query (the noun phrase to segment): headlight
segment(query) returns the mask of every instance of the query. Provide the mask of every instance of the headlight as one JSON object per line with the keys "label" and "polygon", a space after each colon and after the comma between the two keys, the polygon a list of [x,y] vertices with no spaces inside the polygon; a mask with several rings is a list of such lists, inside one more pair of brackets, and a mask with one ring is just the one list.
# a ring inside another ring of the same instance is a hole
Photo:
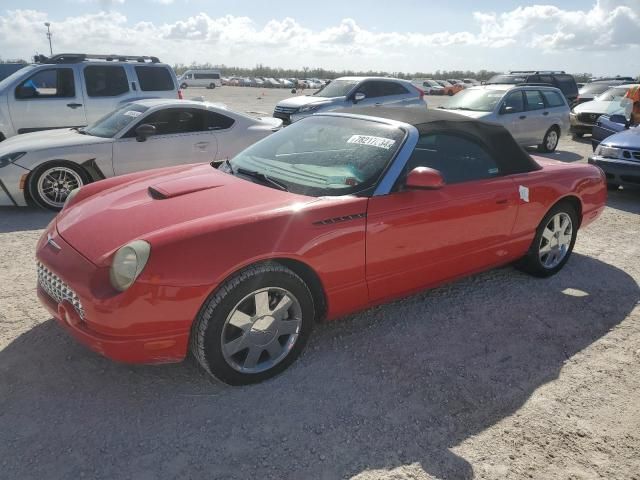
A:
{"label": "headlight", "polygon": [[26,152],[17,152],[15,153],[7,154],[0,157],[0,168],[4,167],[12,163],[13,163],[26,154]]}
{"label": "headlight", "polygon": [[300,108],[299,111],[301,113],[306,113],[314,111],[320,108],[323,105],[308,105]]}
{"label": "headlight", "polygon": [[119,249],[114,256],[110,271],[110,280],[113,287],[120,291],[124,291],[130,287],[140,274],[144,268],[148,260],[150,252],[150,244],[143,240],[135,240]]}
{"label": "headlight", "polygon": [[596,149],[595,154],[602,157],[616,159],[620,158],[622,150],[619,148],[607,146],[600,144]]}

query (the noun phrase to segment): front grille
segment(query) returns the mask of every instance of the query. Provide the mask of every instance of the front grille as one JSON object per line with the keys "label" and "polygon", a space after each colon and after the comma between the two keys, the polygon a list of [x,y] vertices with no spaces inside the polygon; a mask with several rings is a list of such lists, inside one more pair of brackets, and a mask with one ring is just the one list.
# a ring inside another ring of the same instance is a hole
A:
{"label": "front grille", "polygon": [[77,294],[64,282],[60,278],[41,263],[37,261],[37,269],[38,283],[41,287],[52,299],[58,303],[60,303],[65,300],[69,301],[74,307],[79,316],[84,320],[85,316],[84,310]]}
{"label": "front grille", "polygon": [[578,114],[578,120],[581,122],[589,124],[595,124],[601,114],[595,113],[582,113]]}
{"label": "front grille", "polygon": [[280,113],[289,115],[297,111],[299,109],[295,107],[290,107],[276,106],[274,110],[275,113]]}

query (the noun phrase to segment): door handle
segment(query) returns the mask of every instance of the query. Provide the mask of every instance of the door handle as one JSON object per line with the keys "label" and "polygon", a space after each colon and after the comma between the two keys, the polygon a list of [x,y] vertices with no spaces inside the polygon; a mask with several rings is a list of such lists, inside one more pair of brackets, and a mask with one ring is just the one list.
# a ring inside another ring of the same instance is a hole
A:
{"label": "door handle", "polygon": [[526,115],[522,115],[518,118],[521,119],[526,119]]}
{"label": "door handle", "polygon": [[549,113],[550,112],[546,111],[544,112],[543,113],[544,117],[545,116],[549,115]]}
{"label": "door handle", "polygon": [[78,103],[71,103],[67,104],[67,107],[74,109],[75,109],[82,106],[82,104]]}

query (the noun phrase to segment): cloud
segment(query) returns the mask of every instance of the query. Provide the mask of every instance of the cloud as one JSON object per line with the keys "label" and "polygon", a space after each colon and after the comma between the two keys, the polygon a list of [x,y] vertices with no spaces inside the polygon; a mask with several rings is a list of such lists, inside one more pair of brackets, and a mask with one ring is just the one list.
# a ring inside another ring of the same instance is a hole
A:
{"label": "cloud", "polygon": [[[172,23],[130,22],[124,15],[113,9],[54,20],[41,11],[23,9],[8,11],[0,17],[0,51],[8,57],[30,57],[37,48],[46,51],[42,22],[52,21],[54,51],[78,51],[80,46],[82,51],[156,55],[166,61],[188,63],[192,61],[249,65],[258,62],[271,65],[300,66],[333,58],[334,65],[343,64],[384,65],[384,58],[415,58],[416,51],[427,52],[432,56],[454,47],[482,48],[492,51],[516,47],[534,49],[531,53],[587,50],[605,52],[613,49],[636,48],[640,45],[640,0],[598,0],[591,8],[583,10],[566,10],[554,5],[530,5],[503,12],[478,11],[471,14],[476,26],[468,31],[402,32],[382,32],[369,30],[352,18],[346,18],[327,28],[315,30],[301,24],[293,18],[273,19],[260,26],[249,17],[228,15],[216,17],[203,12]],[[125,0],[101,1],[111,7]],[[164,4],[173,0],[154,0]]]}

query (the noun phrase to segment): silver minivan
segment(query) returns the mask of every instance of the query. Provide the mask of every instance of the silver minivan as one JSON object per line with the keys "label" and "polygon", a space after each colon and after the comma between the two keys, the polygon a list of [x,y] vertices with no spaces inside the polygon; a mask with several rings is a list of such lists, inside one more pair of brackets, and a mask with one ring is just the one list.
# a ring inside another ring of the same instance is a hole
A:
{"label": "silver minivan", "polygon": [[452,112],[500,124],[507,128],[521,146],[537,146],[540,152],[552,152],[556,149],[560,136],[569,131],[569,119],[570,109],[564,96],[560,90],[554,87],[527,85],[509,85],[492,84],[468,88],[453,96],[443,108]]}
{"label": "silver minivan", "polygon": [[24,67],[0,82],[0,141],[17,134],[56,128],[81,127],[92,123],[123,104],[135,100],[147,98],[180,98],[175,72],[170,66],[162,63],[155,57],[75,54],[60,54],[49,58],[38,55],[36,63]]}

